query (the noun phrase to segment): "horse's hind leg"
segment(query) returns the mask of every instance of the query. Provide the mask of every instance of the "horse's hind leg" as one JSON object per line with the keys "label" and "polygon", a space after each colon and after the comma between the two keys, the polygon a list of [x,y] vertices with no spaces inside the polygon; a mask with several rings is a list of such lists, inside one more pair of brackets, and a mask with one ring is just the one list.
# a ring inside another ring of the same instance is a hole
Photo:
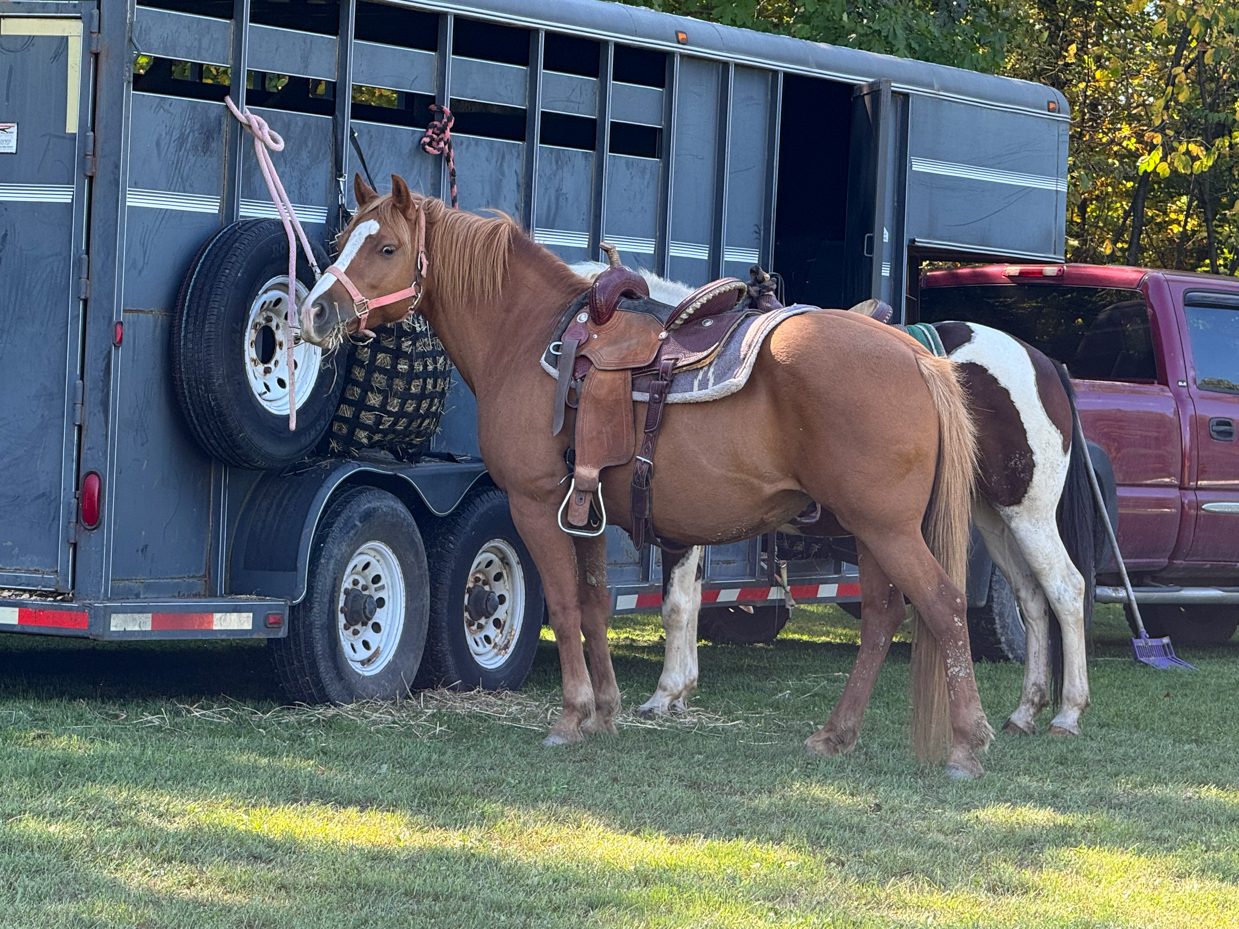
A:
{"label": "horse's hind leg", "polygon": [[605,535],[593,538],[574,538],[578,565],[578,586],[582,615],[582,630],[592,678],[596,710],[594,718],[583,723],[582,728],[587,734],[595,731],[616,732],[614,721],[620,709],[620,695],[612,664],[607,634],[611,609],[610,596],[607,581],[607,564]]}
{"label": "horse's hind leg", "polygon": [[888,651],[893,635],[905,618],[904,596],[893,584],[866,547],[858,541],[857,547],[862,599],[860,648],[842,694],[826,724],[805,741],[806,748],[810,751],[826,755],[840,754],[852,750],[860,733],[864,714],[878,673]]}
{"label": "horse's hind leg", "polygon": [[1063,543],[1052,511],[1035,518],[1012,507],[1004,516],[1025,560],[1058,621],[1061,633],[1063,672],[1060,708],[1049,729],[1052,735],[1080,735],[1079,717],[1090,704],[1084,622],[1085,582]]}
{"label": "horse's hind leg", "polygon": [[1031,735],[1036,733],[1036,715],[1050,703],[1049,686],[1047,678],[1049,654],[1048,632],[1049,628],[1049,607],[1046,598],[1008,525],[994,509],[979,501],[973,508],[974,523],[982,535],[991,557],[1007,579],[1018,602],[1025,629],[1026,648],[1022,694],[1019,704],[1003,726],[1004,731]]}
{"label": "horse's hind leg", "polygon": [[510,493],[509,502],[513,521],[535,562],[541,579],[559,654],[563,687],[563,712],[544,741],[547,746],[579,741],[595,726],[596,703],[582,644],[582,614],[578,578],[578,561],[573,539],[558,528],[554,510],[543,501]]}
{"label": "horse's hind leg", "polygon": [[[906,593],[942,653],[950,726],[950,741],[947,760],[947,773],[953,777],[977,777],[984,773],[975,752],[987,748],[994,735],[982,709],[973,671],[966,622],[966,602],[963,595],[930,552],[920,533],[920,524],[912,524],[897,532],[889,529],[867,532],[865,542],[894,585]],[[914,701],[928,699],[929,693],[914,694]],[[921,686],[930,687],[934,681],[924,680]]]}
{"label": "horse's hind leg", "polygon": [[655,694],[638,710],[642,716],[650,717],[685,710],[690,696],[696,690],[698,677],[697,642],[698,615],[701,605],[702,583],[699,569],[703,552],[701,546],[693,546],[681,554],[663,553],[664,588],[661,613],[665,637],[664,665]]}

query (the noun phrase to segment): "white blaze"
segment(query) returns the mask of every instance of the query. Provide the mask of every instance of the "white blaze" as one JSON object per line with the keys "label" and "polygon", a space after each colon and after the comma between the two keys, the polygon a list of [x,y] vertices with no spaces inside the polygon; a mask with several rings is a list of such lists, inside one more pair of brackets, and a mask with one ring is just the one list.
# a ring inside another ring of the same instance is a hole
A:
{"label": "white blaze", "polygon": [[[356,256],[368,237],[378,232],[381,227],[377,220],[368,220],[358,225],[350,235],[340,255],[333,264],[343,271],[347,271],[349,264]],[[319,278],[303,303],[302,311],[313,305],[314,301],[325,293],[337,280],[334,274],[327,272]]]}

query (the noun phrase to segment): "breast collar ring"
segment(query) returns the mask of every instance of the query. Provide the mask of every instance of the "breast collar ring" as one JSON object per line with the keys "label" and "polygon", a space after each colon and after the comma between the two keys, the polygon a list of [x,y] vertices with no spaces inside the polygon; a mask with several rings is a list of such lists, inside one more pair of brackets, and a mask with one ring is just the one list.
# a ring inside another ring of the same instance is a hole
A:
{"label": "breast collar ring", "polygon": [[359,321],[357,333],[366,337],[364,341],[372,341],[377,335],[367,327],[367,318],[371,310],[394,303],[413,299],[405,315],[406,319],[415,313],[424,293],[423,282],[428,270],[428,260],[425,253],[425,214],[418,207],[417,238],[415,245],[417,252],[417,264],[414,281],[409,287],[380,297],[370,298],[363,296],[344,270],[333,264],[322,273],[333,275],[345,288],[353,301],[354,314]]}

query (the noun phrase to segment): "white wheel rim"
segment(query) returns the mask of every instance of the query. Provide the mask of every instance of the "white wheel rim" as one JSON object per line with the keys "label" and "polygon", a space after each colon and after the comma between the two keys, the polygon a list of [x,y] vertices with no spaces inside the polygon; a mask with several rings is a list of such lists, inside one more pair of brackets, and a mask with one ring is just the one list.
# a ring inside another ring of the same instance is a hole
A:
{"label": "white wheel rim", "polygon": [[[285,341],[287,328],[285,318],[288,296],[286,274],[271,279],[262,286],[250,306],[242,349],[247,380],[254,397],[264,409],[275,415],[287,415],[289,411],[289,395],[287,379],[287,361]],[[298,340],[294,346],[296,408],[301,408],[312,394],[320,372],[322,351],[320,347]],[[295,292],[299,305],[308,293],[305,286],[298,280]]]}
{"label": "white wheel rim", "polygon": [[483,668],[494,671],[509,660],[512,650],[520,639],[525,614],[526,582],[522,564],[514,547],[504,539],[493,539],[482,546],[473,560],[462,601],[464,630],[469,649],[475,661]]}
{"label": "white wheel rim", "polygon": [[[369,541],[360,546],[349,562],[344,574],[337,600],[337,628],[343,653],[353,671],[363,676],[374,675],[383,670],[393,658],[402,633],[405,617],[405,587],[399,561],[390,547],[380,541]],[[368,619],[362,606],[366,601],[358,598],[369,598],[374,613]],[[357,590],[357,594],[350,595],[349,590]]]}

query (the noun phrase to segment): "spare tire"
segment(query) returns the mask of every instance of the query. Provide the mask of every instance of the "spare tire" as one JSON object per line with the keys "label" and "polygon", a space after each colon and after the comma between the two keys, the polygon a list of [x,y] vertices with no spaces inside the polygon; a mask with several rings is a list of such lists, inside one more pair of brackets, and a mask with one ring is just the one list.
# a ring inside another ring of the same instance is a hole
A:
{"label": "spare tire", "polygon": [[[228,464],[260,471],[285,467],[309,455],[327,430],[344,385],[339,370],[343,352],[324,355],[319,347],[299,342],[294,350],[297,429],[288,430],[289,394],[284,346],[288,264],[287,241],[281,222],[273,220],[247,220],[224,227],[202,246],[190,267],[180,290],[174,319],[172,353],[173,380],[179,403],[193,436],[207,453]],[[297,269],[298,300],[312,288],[315,276],[305,257],[299,253]],[[322,249],[314,248],[320,268],[328,264]]]}

